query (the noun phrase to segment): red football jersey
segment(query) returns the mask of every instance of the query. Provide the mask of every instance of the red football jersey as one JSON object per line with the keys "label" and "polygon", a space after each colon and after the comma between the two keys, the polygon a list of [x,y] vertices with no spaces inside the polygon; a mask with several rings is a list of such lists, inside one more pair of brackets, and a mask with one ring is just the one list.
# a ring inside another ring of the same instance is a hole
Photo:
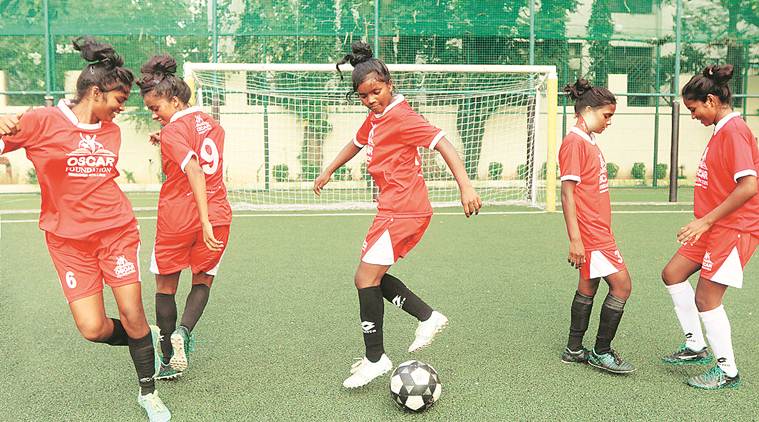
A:
{"label": "red football jersey", "polygon": [[[694,214],[696,218],[701,218],[722,203],[735,188],[739,178],[750,175],[756,176],[759,169],[759,152],[756,139],[737,111],[726,116],[715,125],[714,132],[703,153],[696,176],[694,191]],[[750,199],[734,212],[716,222],[715,225],[744,231],[759,232],[759,194]]]}
{"label": "red football jersey", "polygon": [[611,226],[611,208],[606,163],[602,153],[595,141],[595,137],[587,134],[577,127],[573,127],[563,140],[559,153],[559,161],[561,181],[571,180],[577,182],[574,193],[578,223],[583,244],[586,249],[602,250],[616,247]]}
{"label": "red football jersey", "polygon": [[223,178],[223,156],[225,133],[222,127],[211,117],[204,113],[197,107],[191,107],[174,114],[169,123],[161,130],[160,139],[163,171],[167,177],[160,190],[157,224],[157,230],[165,234],[181,234],[195,232],[201,229],[197,208],[190,184],[184,172],[186,164],[194,157],[205,173],[209,220],[213,226],[230,225],[232,218],[231,208],[227,198],[227,193]]}
{"label": "red football jersey", "polygon": [[27,157],[34,165],[41,191],[41,208],[39,227],[43,230],[64,238],[81,239],[102,231],[126,225],[136,218],[129,201],[114,180],[119,174],[117,167],[121,138],[120,128],[112,122],[101,122],[94,124],[80,123],[65,101],[61,100],[56,107],[39,108],[26,112],[20,120],[20,130],[16,135],[3,137],[0,141],[0,154],[25,147]]}
{"label": "red football jersey", "polygon": [[413,110],[402,95],[397,95],[381,114],[369,113],[354,139],[354,144],[361,149],[366,145],[367,170],[380,190],[378,202],[378,215],[400,218],[411,218],[429,216],[432,212],[427,189],[422,173],[421,159],[418,148],[422,147],[434,149],[440,139],[444,136],[445,132],[431,124]]}

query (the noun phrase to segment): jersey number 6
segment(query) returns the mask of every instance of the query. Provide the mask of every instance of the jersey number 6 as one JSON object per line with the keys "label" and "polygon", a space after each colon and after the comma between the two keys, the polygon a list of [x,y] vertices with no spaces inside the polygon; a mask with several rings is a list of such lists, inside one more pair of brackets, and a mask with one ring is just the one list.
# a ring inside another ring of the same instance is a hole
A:
{"label": "jersey number 6", "polygon": [[210,175],[214,174],[217,170],[219,166],[220,155],[217,147],[214,141],[209,138],[205,138],[201,146],[200,151],[200,156],[206,163],[201,166],[205,174]]}

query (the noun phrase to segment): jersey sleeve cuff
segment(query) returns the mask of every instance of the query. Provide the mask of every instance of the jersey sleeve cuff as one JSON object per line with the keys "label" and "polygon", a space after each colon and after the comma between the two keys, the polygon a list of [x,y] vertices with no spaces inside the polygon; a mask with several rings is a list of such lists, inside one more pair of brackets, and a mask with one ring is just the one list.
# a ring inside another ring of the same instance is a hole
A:
{"label": "jersey sleeve cuff", "polygon": [[575,175],[563,175],[565,176],[561,176],[560,181],[570,181],[581,182],[581,178],[579,176]]}
{"label": "jersey sleeve cuff", "polygon": [[180,167],[183,173],[186,173],[185,168],[186,166],[193,157],[197,158],[197,154],[193,151],[188,151],[187,155],[186,156],[183,160]]}
{"label": "jersey sleeve cuff", "polygon": [[440,131],[440,132],[435,136],[430,144],[429,148],[430,150],[434,150],[439,141],[446,135],[445,131],[441,130]]}
{"label": "jersey sleeve cuff", "polygon": [[359,148],[363,148],[364,146],[364,145],[358,142],[358,140],[354,137],[352,140],[354,145]]}
{"label": "jersey sleeve cuff", "polygon": [[[746,169],[748,170],[743,170],[736,173],[735,172],[734,179],[736,182],[741,178],[747,176],[757,176],[757,172],[755,170],[751,169]],[[1,149],[0,147],[0,151],[1,153]]]}

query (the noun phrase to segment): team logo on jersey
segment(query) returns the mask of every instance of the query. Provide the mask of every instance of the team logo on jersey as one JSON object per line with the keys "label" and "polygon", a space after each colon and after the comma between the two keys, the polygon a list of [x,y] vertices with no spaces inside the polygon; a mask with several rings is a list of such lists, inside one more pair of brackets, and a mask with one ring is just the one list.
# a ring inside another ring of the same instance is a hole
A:
{"label": "team logo on jersey", "polygon": [[361,324],[362,330],[364,334],[369,334],[374,333],[376,332],[375,325],[373,322],[367,321],[362,321]]}
{"label": "team logo on jersey", "polygon": [[204,120],[200,115],[196,115],[195,118],[195,124],[196,130],[198,134],[202,135],[210,131],[212,128],[211,124]]}
{"label": "team logo on jersey", "polygon": [[603,156],[599,151],[599,193],[603,193],[609,191],[608,181],[607,166]]}
{"label": "team logo on jersey", "polygon": [[136,268],[134,264],[127,260],[123,254],[117,258],[117,262],[114,268],[114,272],[117,278],[122,278],[128,275],[136,272]]}
{"label": "team logo on jersey", "polygon": [[711,253],[707,251],[704,255],[702,262],[702,268],[708,271],[712,271],[713,263],[710,257]]}
{"label": "team logo on jersey", "polygon": [[116,154],[106,149],[101,142],[96,141],[96,135],[87,135],[80,133],[80,139],[77,149],[67,154],[66,171],[69,176],[80,177],[98,176],[103,177],[112,172],[116,163]]}
{"label": "team logo on jersey", "polygon": [[700,161],[696,175],[695,182],[695,187],[700,187],[704,189],[708,189],[708,168],[706,164],[706,160],[708,151],[708,145],[705,149]]}

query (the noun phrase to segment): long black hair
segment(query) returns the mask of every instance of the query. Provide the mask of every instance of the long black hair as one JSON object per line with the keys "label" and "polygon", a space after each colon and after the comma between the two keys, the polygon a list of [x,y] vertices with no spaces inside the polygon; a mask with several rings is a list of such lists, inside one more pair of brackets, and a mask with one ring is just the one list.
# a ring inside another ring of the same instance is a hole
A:
{"label": "long black hair", "polygon": [[373,57],[372,49],[366,42],[360,41],[356,41],[351,44],[352,53],[344,56],[341,60],[337,62],[336,67],[341,79],[343,78],[339,66],[346,63],[350,63],[353,67],[352,76],[352,90],[345,95],[350,99],[352,95],[356,93],[360,84],[362,83],[370,76],[379,81],[387,83],[391,83],[391,78],[389,70],[383,61]]}
{"label": "long black hair", "polygon": [[136,82],[140,89],[140,93],[143,97],[150,92],[160,97],[169,99],[175,96],[184,103],[188,103],[191,97],[191,89],[184,80],[176,76],[177,64],[175,60],[168,54],[155,55],[148,60],[140,69],[142,74],[140,79]]}
{"label": "long black hair", "polygon": [[682,89],[681,93],[684,98],[690,100],[706,101],[709,94],[718,97],[723,104],[730,105],[732,96],[728,83],[732,77],[734,68],[730,63],[723,65],[711,65],[706,67],[701,74],[694,75]]}
{"label": "long black hair", "polygon": [[587,107],[596,108],[612,104],[616,104],[616,97],[606,88],[593,86],[585,79],[580,78],[573,84],[567,84],[563,90],[575,103],[574,107],[575,113],[579,115],[583,109]]}
{"label": "long black hair", "polygon": [[134,75],[131,70],[125,67],[123,58],[119,56],[110,44],[97,42],[93,37],[80,37],[73,40],[73,48],[80,52],[81,57],[88,62],[78,77],[76,85],[77,97],[75,101],[79,101],[86,96],[88,91],[93,86],[97,86],[103,93],[119,89],[129,94],[134,80]]}

